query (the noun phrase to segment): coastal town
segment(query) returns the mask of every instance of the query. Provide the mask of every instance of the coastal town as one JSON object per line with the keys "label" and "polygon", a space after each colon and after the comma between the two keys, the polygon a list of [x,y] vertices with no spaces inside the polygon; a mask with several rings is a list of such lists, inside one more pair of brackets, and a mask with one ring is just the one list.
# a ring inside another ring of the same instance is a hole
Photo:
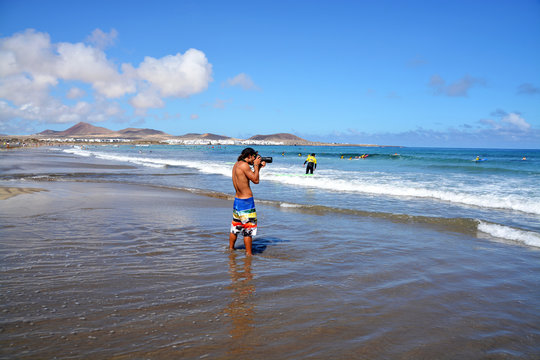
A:
{"label": "coastal town", "polygon": [[157,130],[149,129],[140,129],[130,128],[118,131],[114,131],[82,122],[62,131],[46,130],[37,134],[21,136],[14,136],[6,135],[0,136],[0,148],[5,149],[49,145],[90,144],[157,144],[180,145],[284,145],[299,144],[303,145],[316,144],[290,134],[257,135],[247,139],[240,139],[212,134],[189,134],[178,136],[173,136]]}
{"label": "coastal town", "polygon": [[[309,141],[292,134],[284,133],[265,135],[256,135],[246,139],[241,139],[208,133],[202,134],[188,134],[177,136],[170,135],[158,130],[129,128],[117,131],[113,131],[102,127],[98,127],[84,122],[81,122],[63,131],[46,130],[32,135],[0,135],[0,149],[32,147],[47,145],[96,144],[157,144],[180,145],[252,145],[256,146],[267,145],[311,145],[318,146],[351,145],[349,144],[335,144]],[[355,145],[359,146],[378,146],[376,145]]]}
{"label": "coastal town", "polygon": [[274,145],[286,145],[284,141],[257,140],[247,139],[207,139],[203,138],[183,139],[175,139],[177,138],[159,140],[151,139],[103,138],[82,137],[54,138],[20,137],[5,136],[0,138],[0,148],[5,149],[24,147],[33,147],[42,145],[65,144],[78,144],[82,143],[103,144],[108,144],[112,143],[117,144],[141,144],[139,143],[154,144],[183,145]]}

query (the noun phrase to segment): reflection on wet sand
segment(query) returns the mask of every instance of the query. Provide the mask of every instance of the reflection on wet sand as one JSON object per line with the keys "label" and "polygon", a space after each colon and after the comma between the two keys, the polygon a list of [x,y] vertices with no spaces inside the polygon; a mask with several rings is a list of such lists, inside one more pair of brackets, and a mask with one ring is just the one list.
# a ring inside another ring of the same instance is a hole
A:
{"label": "reflection on wet sand", "polygon": [[247,256],[240,260],[237,259],[237,254],[233,252],[229,256],[229,273],[231,280],[231,284],[227,288],[232,290],[230,302],[224,311],[230,317],[231,323],[230,335],[232,340],[231,345],[227,353],[232,356],[246,355],[250,353],[254,347],[250,337],[254,324],[255,311],[252,297],[255,292],[255,286],[253,282],[253,275],[251,271],[252,258]]}

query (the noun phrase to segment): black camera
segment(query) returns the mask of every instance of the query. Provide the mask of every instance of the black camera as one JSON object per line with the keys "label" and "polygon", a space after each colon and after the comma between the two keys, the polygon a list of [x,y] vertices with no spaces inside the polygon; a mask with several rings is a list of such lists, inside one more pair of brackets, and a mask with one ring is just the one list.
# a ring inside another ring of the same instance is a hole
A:
{"label": "black camera", "polygon": [[273,162],[273,158],[271,157],[261,157],[261,162],[271,163]]}

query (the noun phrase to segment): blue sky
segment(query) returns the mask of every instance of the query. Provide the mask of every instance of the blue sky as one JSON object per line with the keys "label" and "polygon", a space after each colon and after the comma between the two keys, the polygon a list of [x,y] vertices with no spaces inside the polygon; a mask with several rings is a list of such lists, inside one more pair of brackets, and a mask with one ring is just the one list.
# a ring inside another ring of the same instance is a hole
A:
{"label": "blue sky", "polygon": [[292,133],[310,140],[415,146],[540,148],[540,2],[531,0],[419,1],[152,1],[54,1],[0,0],[0,134],[30,134],[47,129],[62,130],[82,121],[116,130],[128,127],[154,128],[175,135],[206,132],[244,138],[257,134]]}

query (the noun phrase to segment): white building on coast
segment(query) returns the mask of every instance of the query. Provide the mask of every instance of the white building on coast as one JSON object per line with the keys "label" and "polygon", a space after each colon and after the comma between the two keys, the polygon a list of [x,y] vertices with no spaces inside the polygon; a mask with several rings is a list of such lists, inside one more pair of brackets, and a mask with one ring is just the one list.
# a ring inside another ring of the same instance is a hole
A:
{"label": "white building on coast", "polygon": [[161,142],[166,143],[172,145],[259,145],[284,145],[284,142],[267,141],[259,140],[244,140],[222,139],[218,140],[200,139],[168,139]]}

